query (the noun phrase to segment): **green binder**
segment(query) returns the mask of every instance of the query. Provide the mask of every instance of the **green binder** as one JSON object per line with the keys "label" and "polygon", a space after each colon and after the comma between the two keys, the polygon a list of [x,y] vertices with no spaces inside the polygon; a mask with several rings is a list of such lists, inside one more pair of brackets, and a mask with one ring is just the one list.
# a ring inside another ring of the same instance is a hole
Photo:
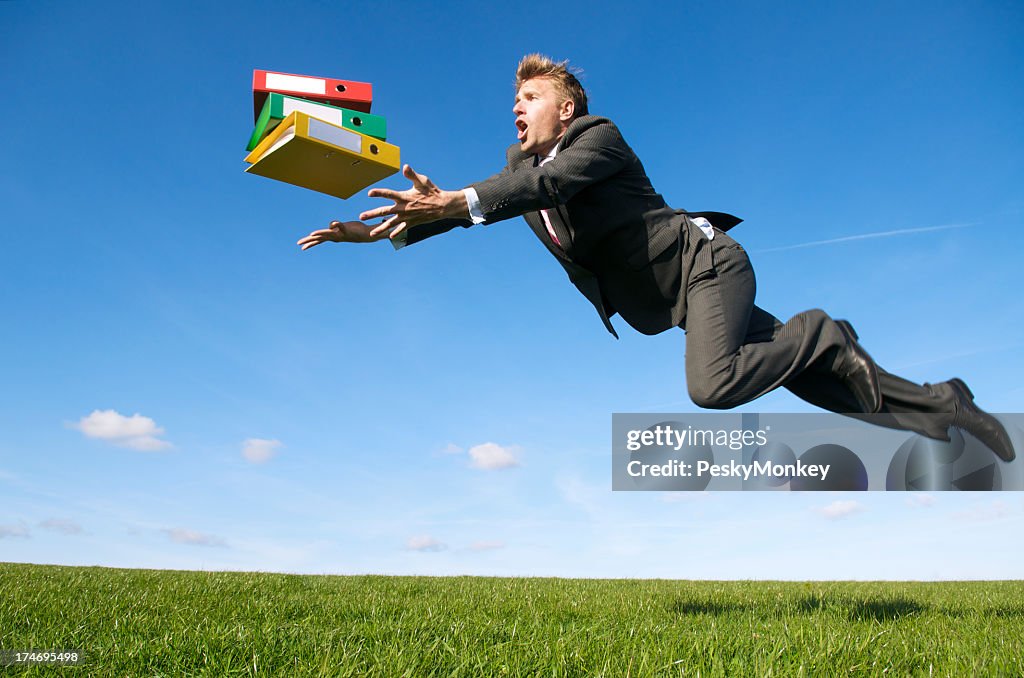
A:
{"label": "green binder", "polygon": [[246,149],[251,152],[286,116],[295,111],[301,111],[313,117],[350,130],[385,141],[386,137],[386,119],[382,116],[341,108],[271,92],[265,102]]}

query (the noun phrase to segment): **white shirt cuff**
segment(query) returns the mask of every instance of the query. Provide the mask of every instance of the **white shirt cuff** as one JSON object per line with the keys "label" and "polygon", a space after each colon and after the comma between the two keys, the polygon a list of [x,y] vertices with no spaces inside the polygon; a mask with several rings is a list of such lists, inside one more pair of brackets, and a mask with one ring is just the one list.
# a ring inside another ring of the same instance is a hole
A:
{"label": "white shirt cuff", "polygon": [[407,245],[408,229],[406,229],[393,238],[390,238],[390,241],[395,250],[401,249]]}
{"label": "white shirt cuff", "polygon": [[466,198],[470,217],[474,225],[483,223],[485,220],[477,193],[474,188],[469,187],[462,190]]}

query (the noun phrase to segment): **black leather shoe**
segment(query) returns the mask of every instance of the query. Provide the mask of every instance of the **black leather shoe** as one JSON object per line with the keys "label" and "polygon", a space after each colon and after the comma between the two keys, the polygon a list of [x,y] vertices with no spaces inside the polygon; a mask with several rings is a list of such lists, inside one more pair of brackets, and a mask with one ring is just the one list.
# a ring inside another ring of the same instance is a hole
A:
{"label": "black leather shoe", "polygon": [[882,398],[877,371],[874,361],[858,342],[858,335],[847,320],[835,320],[847,341],[847,346],[842,349],[842,358],[839,369],[840,375],[857,400],[864,412],[869,414],[880,412],[882,405]]}
{"label": "black leather shoe", "polygon": [[954,409],[953,426],[967,432],[984,444],[1001,459],[1007,462],[1012,461],[1016,455],[1008,433],[1002,423],[990,414],[979,408],[974,402],[973,393],[961,379],[955,377],[947,382],[952,388],[954,393]]}

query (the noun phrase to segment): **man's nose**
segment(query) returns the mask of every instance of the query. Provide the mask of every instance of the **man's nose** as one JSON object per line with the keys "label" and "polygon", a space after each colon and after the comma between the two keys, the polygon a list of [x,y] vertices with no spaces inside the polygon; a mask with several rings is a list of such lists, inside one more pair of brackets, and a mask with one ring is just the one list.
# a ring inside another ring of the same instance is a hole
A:
{"label": "man's nose", "polygon": [[524,110],[522,107],[522,102],[518,100],[515,104],[512,110],[513,114],[517,116],[524,112]]}

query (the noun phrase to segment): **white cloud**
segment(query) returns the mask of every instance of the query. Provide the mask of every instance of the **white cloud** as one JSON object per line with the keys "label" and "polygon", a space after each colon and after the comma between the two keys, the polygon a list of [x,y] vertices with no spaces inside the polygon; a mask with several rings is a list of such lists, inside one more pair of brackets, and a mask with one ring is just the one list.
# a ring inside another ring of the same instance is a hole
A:
{"label": "white cloud", "polygon": [[460,454],[464,452],[463,448],[453,443],[449,443],[440,451],[444,454]]}
{"label": "white cloud", "polygon": [[217,536],[180,528],[169,528],[161,530],[175,543],[201,546],[214,547],[226,546],[225,542],[222,538]]}
{"label": "white cloud", "polygon": [[925,508],[935,505],[937,500],[933,495],[913,493],[905,499],[906,505],[913,508]]}
{"label": "white cloud", "polygon": [[443,543],[429,535],[417,535],[409,538],[406,543],[406,549],[415,551],[426,552],[433,552],[442,551],[447,549],[447,544]]}
{"label": "white cloud", "polygon": [[112,409],[110,410],[95,410],[89,415],[80,419],[78,423],[69,425],[82,432],[86,437],[104,440],[119,446],[141,451],[155,451],[172,447],[170,443],[158,438],[164,433],[164,429],[158,426],[153,419],[136,413],[130,417],[125,416]]}
{"label": "white cloud", "polygon": [[474,551],[484,551],[500,549],[505,547],[504,541],[496,540],[478,540],[471,544],[470,549]]}
{"label": "white cloud", "polygon": [[24,526],[4,525],[0,525],[0,538],[15,537],[29,537],[29,532]]}
{"label": "white cloud", "polygon": [[38,524],[41,528],[65,534],[80,534],[84,529],[76,522],[72,520],[62,519],[48,519]]}
{"label": "white cloud", "polygon": [[277,440],[251,438],[243,441],[242,452],[242,456],[251,463],[258,464],[265,463],[275,456],[282,443]]}
{"label": "white cloud", "polygon": [[510,468],[520,466],[513,447],[504,447],[491,442],[474,446],[469,449],[469,455],[471,459],[470,466],[479,469],[490,470]]}
{"label": "white cloud", "polygon": [[828,519],[840,519],[860,512],[864,510],[864,506],[855,500],[838,500],[822,508],[817,509],[819,513]]}

